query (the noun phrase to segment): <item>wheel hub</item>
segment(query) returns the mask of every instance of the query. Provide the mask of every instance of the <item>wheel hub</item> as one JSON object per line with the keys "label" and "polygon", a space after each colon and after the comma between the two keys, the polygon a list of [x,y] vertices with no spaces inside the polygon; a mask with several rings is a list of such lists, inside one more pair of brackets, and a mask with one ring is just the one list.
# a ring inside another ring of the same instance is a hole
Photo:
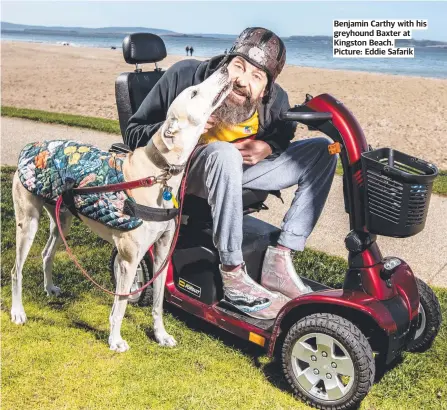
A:
{"label": "wheel hub", "polygon": [[424,332],[426,325],[426,315],[425,310],[422,304],[420,302],[419,307],[419,311],[418,326],[416,330],[414,338],[415,340],[419,338]]}
{"label": "wheel hub", "polygon": [[140,263],[137,268],[135,277],[131,287],[131,292],[132,292],[138,289],[143,285],[144,285],[143,271]]}
{"label": "wheel hub", "polygon": [[349,354],[343,345],[333,337],[323,333],[311,333],[301,337],[295,344],[292,350],[292,366],[293,372],[300,386],[311,395],[321,400],[330,401],[339,400],[348,394],[352,387],[354,382],[354,364]]}
{"label": "wheel hub", "polygon": [[[136,274],[132,283],[129,293],[131,293],[135,291],[144,285],[145,281],[143,269],[140,262],[137,268],[136,273]],[[129,302],[137,302],[141,295],[141,291],[137,293],[128,297]],[[114,266],[114,270],[116,273],[117,269],[117,260],[115,257]]]}

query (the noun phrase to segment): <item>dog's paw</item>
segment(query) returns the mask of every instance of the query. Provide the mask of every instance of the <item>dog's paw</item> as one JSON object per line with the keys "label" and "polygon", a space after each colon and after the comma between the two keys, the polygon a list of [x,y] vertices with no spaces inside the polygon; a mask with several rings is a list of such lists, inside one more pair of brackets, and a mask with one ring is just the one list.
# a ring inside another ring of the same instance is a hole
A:
{"label": "dog's paw", "polygon": [[13,307],[11,310],[11,321],[16,324],[19,325],[23,324],[26,322],[27,318],[24,310],[23,307],[17,308]]}
{"label": "dog's paw", "polygon": [[122,339],[117,341],[113,341],[109,339],[109,343],[110,349],[111,350],[121,353],[126,351],[130,349],[130,348],[126,341]]}
{"label": "dog's paw", "polygon": [[160,346],[171,347],[175,347],[177,344],[176,340],[170,335],[168,333],[164,332],[163,334],[155,335],[155,337]]}
{"label": "dog's paw", "polygon": [[52,286],[48,286],[45,290],[46,292],[48,297],[52,296],[56,296],[57,297],[60,295],[61,291],[62,290],[58,287],[53,285]]}

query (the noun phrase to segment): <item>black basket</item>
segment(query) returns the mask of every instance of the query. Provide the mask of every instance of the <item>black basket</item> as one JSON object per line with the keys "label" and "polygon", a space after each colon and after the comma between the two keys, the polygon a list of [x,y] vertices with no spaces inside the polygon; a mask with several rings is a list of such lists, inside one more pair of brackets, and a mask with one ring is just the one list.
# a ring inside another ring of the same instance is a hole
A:
{"label": "black basket", "polygon": [[433,183],[438,173],[436,166],[419,159],[389,148],[382,148],[362,153],[362,163],[365,180],[365,209],[366,227],[371,233],[394,237],[408,237],[416,234],[423,230],[428,210]]}

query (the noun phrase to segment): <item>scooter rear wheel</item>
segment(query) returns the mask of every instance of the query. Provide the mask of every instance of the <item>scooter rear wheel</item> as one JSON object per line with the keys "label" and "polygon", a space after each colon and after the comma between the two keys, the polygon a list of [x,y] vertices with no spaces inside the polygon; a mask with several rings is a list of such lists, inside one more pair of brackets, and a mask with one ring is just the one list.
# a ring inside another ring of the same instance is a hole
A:
{"label": "scooter rear wheel", "polygon": [[375,372],[375,364],[372,351],[368,341],[362,332],[351,322],[339,316],[327,313],[319,313],[304,317],[291,327],[285,339],[282,349],[282,365],[285,376],[297,396],[307,404],[323,409],[346,409],[359,403],[369,391],[373,383]]}
{"label": "scooter rear wheel", "polygon": [[412,352],[422,352],[428,350],[431,346],[440,329],[442,318],[440,304],[434,292],[425,282],[418,278],[416,278],[420,299],[419,316],[418,327],[416,331],[414,339],[408,346],[406,350]]}
{"label": "scooter rear wheel", "polygon": [[[131,286],[130,292],[132,292],[143,286],[146,283],[152,278],[152,270],[150,269],[151,263],[149,258],[146,255],[140,262],[137,268],[136,275],[133,282]],[[152,304],[153,300],[153,288],[151,284],[144,290],[128,297],[128,302],[133,304],[137,304],[140,306],[147,306]],[[110,260],[109,267],[112,283],[116,289],[115,265],[118,252],[116,248],[113,248],[112,254]]]}

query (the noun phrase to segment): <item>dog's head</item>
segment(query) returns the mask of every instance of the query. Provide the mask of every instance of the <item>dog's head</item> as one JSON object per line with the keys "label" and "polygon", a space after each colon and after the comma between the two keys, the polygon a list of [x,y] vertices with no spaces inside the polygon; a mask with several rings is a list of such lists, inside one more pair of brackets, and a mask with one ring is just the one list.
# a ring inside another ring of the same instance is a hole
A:
{"label": "dog's head", "polygon": [[207,79],[198,85],[192,86],[186,89],[177,96],[170,106],[164,123],[161,128],[161,138],[164,144],[169,151],[177,151],[179,155],[179,159],[186,159],[197,144],[200,137],[204,130],[207,121],[215,109],[218,108],[223,101],[231,91],[232,85],[227,68],[224,66],[213,74]]}

